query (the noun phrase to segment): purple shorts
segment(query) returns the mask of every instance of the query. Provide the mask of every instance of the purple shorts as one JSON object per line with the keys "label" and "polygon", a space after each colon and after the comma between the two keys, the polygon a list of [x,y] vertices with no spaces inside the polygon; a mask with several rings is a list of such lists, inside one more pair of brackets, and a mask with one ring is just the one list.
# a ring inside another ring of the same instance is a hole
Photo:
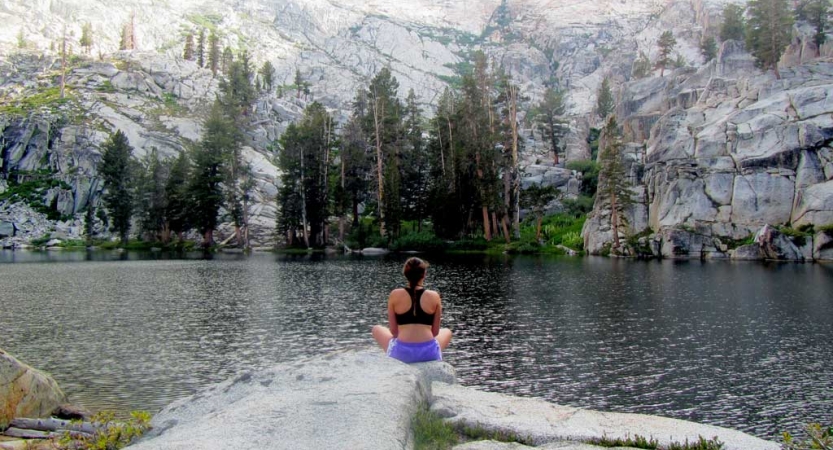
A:
{"label": "purple shorts", "polygon": [[406,363],[412,363],[432,361],[441,361],[442,357],[441,350],[438,342],[434,339],[428,341],[417,343],[403,342],[394,337],[389,343],[387,353],[388,356]]}

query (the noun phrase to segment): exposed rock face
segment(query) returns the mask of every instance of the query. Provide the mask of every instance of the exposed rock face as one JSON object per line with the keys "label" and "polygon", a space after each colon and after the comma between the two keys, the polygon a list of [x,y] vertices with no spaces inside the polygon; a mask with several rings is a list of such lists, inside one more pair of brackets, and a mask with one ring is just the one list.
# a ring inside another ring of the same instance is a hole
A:
{"label": "exposed rock face", "polygon": [[[579,442],[591,438],[632,436],[637,434],[658,439],[663,443],[696,439],[700,436],[717,437],[726,444],[726,450],[775,450],[779,445],[732,430],[666,418],[631,414],[603,413],[556,405],[539,400],[481,392],[455,384],[454,369],[446,363],[438,362],[407,365],[387,357],[377,349],[370,351],[350,351],[282,364],[261,372],[243,375],[206,389],[167,407],[152,419],[153,431],[129,448],[140,450],[159,449],[225,449],[229,448],[296,449],[345,448],[413,449],[411,422],[413,414],[424,405],[453,423],[482,427],[488,432],[511,433],[547,448],[589,450],[595,448]],[[467,449],[528,448],[519,444],[508,447],[497,443],[482,442],[460,446]]]}
{"label": "exposed rock face", "polygon": [[[833,222],[833,192],[827,167],[831,153],[830,143],[833,138],[833,107],[827,99],[833,88],[833,63],[817,59],[800,66],[781,69],[781,80],[757,71],[740,44],[729,41],[724,44],[717,59],[696,71],[678,70],[662,80],[650,79],[626,85],[619,113],[624,116],[626,138],[644,142],[647,149],[643,159],[631,156],[631,173],[644,172],[643,176],[633,181],[637,188],[646,187],[645,209],[634,208],[628,218],[633,234],[646,230],[633,224],[647,223],[661,245],[664,257],[706,257],[716,251],[723,253],[716,241],[744,239],[766,225],[826,225]],[[604,224],[609,214],[597,206],[594,219],[588,221],[583,232],[589,252],[598,252],[609,241]],[[777,249],[762,250],[758,258],[802,260],[808,251],[791,250],[775,242]],[[631,125],[646,117],[656,118],[647,136],[642,126]],[[736,257],[751,258],[754,251],[735,252]]]}
{"label": "exposed rock face", "polygon": [[0,430],[5,429],[10,421],[17,417],[27,417],[31,418],[48,417],[57,407],[66,402],[66,396],[51,377],[45,373],[28,366],[0,349]]}

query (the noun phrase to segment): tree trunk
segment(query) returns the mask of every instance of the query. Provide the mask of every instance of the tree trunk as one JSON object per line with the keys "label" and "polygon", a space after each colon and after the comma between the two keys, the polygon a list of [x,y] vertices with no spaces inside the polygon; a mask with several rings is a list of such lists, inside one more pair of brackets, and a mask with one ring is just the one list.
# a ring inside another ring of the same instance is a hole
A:
{"label": "tree trunk", "polygon": [[484,205],[482,207],[483,224],[484,230],[484,236],[487,241],[491,241],[491,227],[490,223],[488,207]]}
{"label": "tree trunk", "polygon": [[509,230],[507,215],[503,215],[501,222],[505,240],[508,245],[511,241],[511,238]]}
{"label": "tree trunk", "polygon": [[212,244],[214,240],[213,241],[213,236],[214,230],[212,229],[213,230],[208,230],[204,232],[203,238],[203,242],[202,246],[207,249],[207,248],[211,247]]}
{"label": "tree trunk", "polygon": [[519,157],[518,153],[519,149],[518,138],[517,115],[517,103],[518,91],[516,86],[509,86],[510,113],[510,125],[512,132],[512,153],[513,195],[515,199],[514,204],[512,209],[514,234],[518,240],[520,237],[519,199],[520,183],[518,169]]}
{"label": "tree trunk", "polygon": [[618,230],[619,220],[617,207],[618,207],[615,193],[611,195],[611,225],[613,237],[613,249],[619,249],[620,245]]}
{"label": "tree trunk", "polygon": [[377,164],[378,198],[378,210],[380,231],[380,235],[384,237],[386,233],[385,230],[384,203],[384,187],[383,164],[382,152],[381,131],[381,119],[379,109],[379,103],[378,94],[374,91],[374,106],[373,110]]}
{"label": "tree trunk", "polygon": [[500,234],[498,221],[496,212],[493,209],[491,212],[491,220],[493,228],[492,234],[496,237]]}
{"label": "tree trunk", "polygon": [[537,214],[536,227],[536,241],[540,241],[541,237],[541,232],[543,216],[541,213]]}

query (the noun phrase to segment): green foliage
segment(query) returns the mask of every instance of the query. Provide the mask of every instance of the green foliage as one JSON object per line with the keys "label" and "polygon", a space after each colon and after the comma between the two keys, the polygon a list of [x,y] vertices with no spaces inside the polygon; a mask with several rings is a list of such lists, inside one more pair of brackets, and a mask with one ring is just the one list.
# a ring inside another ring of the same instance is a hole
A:
{"label": "green foliage", "polygon": [[554,160],[557,165],[558,162],[558,154],[562,152],[566,146],[563,139],[570,129],[567,121],[564,117],[565,112],[564,93],[558,89],[547,88],[541,102],[537,104],[535,110],[539,113],[534,115],[534,119],[537,123],[542,134],[548,138],[550,145],[550,149],[554,155]]}
{"label": "green foliage", "polygon": [[79,44],[86,49],[87,53],[89,53],[90,49],[93,44],[93,37],[92,26],[88,21],[82,25],[82,33],[80,39]]}
{"label": "green foliage", "polygon": [[812,237],[813,234],[812,231],[804,231],[800,230],[787,226],[781,226],[777,228],[781,233],[789,237],[796,246],[801,247],[805,245],[808,237]]}
{"label": "green foliage", "polygon": [[576,217],[586,216],[588,214],[593,210],[595,199],[592,197],[584,195],[580,195],[575,199],[564,199],[562,203],[565,209],[566,214]]}
{"label": "green foliage", "polygon": [[701,41],[700,48],[701,54],[703,57],[705,64],[712,60],[716,57],[718,52],[717,43],[713,36],[707,36]]}
{"label": "green foliage", "polygon": [[462,252],[469,251],[484,251],[490,248],[491,244],[487,241],[482,236],[474,238],[468,236],[453,242],[449,247],[449,250]]}
{"label": "green foliage", "polygon": [[506,253],[511,254],[536,254],[541,252],[541,244],[536,241],[533,236],[533,238],[529,238],[518,241],[514,241],[506,245]]}
{"label": "green foliage", "polygon": [[34,210],[46,215],[49,220],[66,220],[70,218],[62,216],[57,210],[53,204],[44,204],[44,197],[50,189],[54,188],[67,190],[71,190],[71,186],[64,181],[54,178],[54,174],[47,169],[43,169],[36,171],[10,171],[7,190],[0,194],[0,201],[9,200],[14,203],[21,202],[28,204]]}
{"label": "green foliage", "polygon": [[755,56],[757,65],[764,70],[773,69],[778,77],[777,65],[778,61],[790,42],[793,23],[793,16],[790,10],[788,0],[750,0],[747,5],[749,18],[746,30],[746,47]]}
{"label": "green foliage", "polygon": [[115,92],[115,88],[112,84],[110,80],[108,79],[103,82],[95,89],[99,92],[108,93],[113,93]]}
{"label": "green foliage", "polygon": [[662,33],[657,43],[659,50],[659,54],[656,63],[656,67],[661,69],[661,76],[663,75],[666,68],[673,63],[670,56],[677,43],[672,31],[668,30]]}
{"label": "green foliage", "polygon": [[484,440],[531,445],[536,444],[531,438],[521,436],[512,431],[492,430],[486,428],[479,424],[471,425],[465,423],[460,426],[460,431],[463,436],[469,440]]}
{"label": "green foliage", "polygon": [[631,235],[627,237],[627,246],[635,251],[638,256],[653,256],[653,253],[649,245],[645,244],[646,245],[640,244],[641,240],[648,237],[653,234],[653,229],[647,228],[642,231],[636,234]]}
{"label": "green foliage", "polygon": [[16,99],[0,104],[0,114],[4,114],[20,116],[24,116],[40,110],[56,111],[59,107],[66,104],[72,100],[67,94],[63,99],[60,95],[60,86],[46,88],[40,89],[33,94]]}
{"label": "green foliage", "polygon": [[211,31],[216,31],[218,26],[223,20],[223,16],[220,14],[191,14],[187,16],[187,20],[188,20],[200,28],[207,29]]}
{"label": "green foliage", "polygon": [[422,406],[417,411],[412,421],[412,428],[414,436],[414,447],[418,450],[443,450],[450,449],[458,443],[459,438],[453,426],[445,421],[438,415],[428,410],[426,406]]}
{"label": "green foliage", "polygon": [[101,162],[98,168],[103,180],[106,191],[103,197],[104,202],[110,214],[112,221],[112,229],[118,233],[123,243],[127,243],[133,206],[133,191],[132,186],[133,176],[131,169],[132,148],[129,143],[125,134],[118,130],[104,145]]}
{"label": "green foliage", "polygon": [[629,435],[625,438],[610,438],[605,435],[601,438],[590,440],[591,444],[604,447],[628,447],[641,449],[654,450],[658,449],[659,445],[658,441],[652,438],[647,438],[636,434],[632,439]]}
{"label": "green foliage", "polygon": [[559,245],[563,245],[578,251],[582,251],[584,242],[581,237],[581,233],[586,217],[576,217],[563,213],[546,217],[542,224],[542,232],[544,240],[550,245],[554,246]]}
{"label": "green foliage", "polygon": [[782,447],[783,450],[833,450],[833,427],[825,427],[818,423],[811,423],[805,427],[806,437],[804,440],[797,440],[788,432],[784,432],[782,436],[784,440]]}
{"label": "green foliage", "polygon": [[92,437],[74,437],[68,432],[58,440],[58,450],[65,450],[81,448],[88,450],[118,450],[126,447],[134,440],[150,429],[150,414],[143,411],[133,411],[127,421],[121,422],[115,421],[115,414],[111,412],[100,412],[93,416],[92,421],[99,429]]}
{"label": "green foliage", "polygon": [[652,438],[647,438],[636,434],[633,438],[629,436],[624,439],[620,438],[609,438],[605,436],[601,438],[591,440],[590,444],[606,447],[623,447],[654,450],[720,450],[724,448],[724,444],[715,437],[708,440],[700,436],[696,442],[690,444],[687,439],[684,443],[673,442],[667,446],[661,446],[657,440]]}
{"label": "green foliage", "polygon": [[[593,197],[596,193],[598,186],[598,180],[600,167],[599,164],[591,160],[577,160],[567,163],[566,168],[570,170],[574,170],[582,173],[582,178],[581,193],[586,196]],[[598,140],[596,140],[596,145],[598,145]]]}
{"label": "green foliage", "polygon": [[735,239],[728,237],[720,237],[719,239],[722,243],[726,244],[727,248],[731,250],[738,248],[742,246],[750,245],[754,243],[754,234],[750,234],[745,238],[739,239]]}
{"label": "green foliage", "polygon": [[442,253],[448,245],[431,232],[427,231],[423,231],[404,234],[392,241],[388,248],[389,250],[397,252],[402,251],[420,251],[432,253]]}
{"label": "green foliage", "polygon": [[614,111],[615,106],[615,102],[612,91],[610,87],[610,82],[608,77],[605,77],[602,82],[598,90],[597,94],[596,111],[599,116],[603,120]]}
{"label": "green foliage", "polygon": [[724,42],[728,40],[732,40],[743,41],[745,35],[744,6],[730,3],[724,6],[723,13],[723,22],[721,26],[719,35],[720,41]]}
{"label": "green foliage", "polygon": [[820,48],[827,40],[826,34],[828,30],[828,26],[830,21],[830,9],[831,7],[830,0],[803,0],[797,5],[795,13],[798,20],[805,20],[815,29],[814,37],[814,41],[817,47],[818,54],[820,54]]}
{"label": "green foliage", "polygon": [[51,235],[47,233],[48,234],[45,234],[39,238],[31,239],[30,244],[36,247],[40,247],[44,245],[50,240],[51,240]]}
{"label": "green foliage", "polygon": [[605,143],[605,147],[601,150],[598,195],[601,195],[603,200],[609,204],[611,209],[610,222],[613,233],[613,248],[619,248],[619,228],[625,225],[625,210],[635,202],[626,177],[626,168],[623,160],[621,136],[618,127],[615,116],[611,116],[607,122],[601,138]]}
{"label": "green foliage", "polygon": [[650,61],[647,56],[644,52],[640,51],[638,56],[634,62],[632,68],[632,74],[633,78],[638,79],[644,78],[650,75],[652,70]]}

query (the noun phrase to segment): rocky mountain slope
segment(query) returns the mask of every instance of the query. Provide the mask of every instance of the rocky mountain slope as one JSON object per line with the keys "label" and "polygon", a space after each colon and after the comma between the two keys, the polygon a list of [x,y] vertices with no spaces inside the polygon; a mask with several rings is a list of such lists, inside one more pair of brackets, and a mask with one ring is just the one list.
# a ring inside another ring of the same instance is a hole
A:
{"label": "rocky mountain slope", "polygon": [[[156,147],[162,155],[173,155],[200,138],[202,118],[219,85],[211,72],[181,58],[184,34],[203,28],[219,32],[222,46],[250,50],[256,65],[272,61],[278,85],[292,85],[296,70],[310,83],[310,97],[263,95],[258,101],[245,153],[255,168],[258,181],[256,211],[252,212],[258,244],[271,243],[277,175],[269,145],[312,99],[322,102],[343,122],[355,91],[383,67],[389,67],[400,82],[400,96],[413,87],[428,114],[439,93],[466,67],[474,50],[483,50],[519,83],[525,98],[521,120],[554,78],[566,90],[571,128],[565,159],[589,159],[588,130],[601,124],[592,112],[597,88],[605,75],[613,80],[634,166],[632,181],[642,199],[631,215],[631,235],[650,228],[656,254],[702,256],[702,246],[669,244],[681,240],[702,242],[701,236],[742,238],[771,221],[775,225],[828,222],[826,133],[828,80],[825,58],[817,59],[809,41],[800,38],[784,58],[785,78],[779,82],[753,68],[749,55],[735,46],[724,46],[719,60],[704,66],[697,47],[703,34],[714,32],[725,0],[656,0],[581,2],[558,0],[371,1],[275,0],[149,2],[129,1],[115,5],[99,0],[57,0],[29,2],[10,0],[0,5],[0,97],[6,106],[27,98],[36,111],[15,114],[7,106],[0,115],[3,148],[1,172],[46,170],[62,181],[43,194],[63,221],[45,221],[42,214],[19,205],[0,207],[0,234],[15,235],[18,243],[52,229],[72,237],[81,231],[79,211],[102,190],[95,171],[101,142],[117,128],[126,132],[139,157]],[[72,100],[63,104],[47,97],[57,78],[59,65],[52,47],[66,34],[76,44],[84,22],[92,24],[94,41],[90,54],[75,63],[68,79]],[[654,59],[658,35],[672,29],[686,67],[663,77],[631,80],[631,66],[641,52]],[[577,175],[545,163],[547,146],[524,119],[525,173],[574,192]],[[599,203],[585,231],[588,249],[597,253],[611,240],[603,203]],[[120,31],[134,14],[138,51],[117,52]],[[803,110],[782,110],[798,96],[806,100]],[[727,255],[725,242],[711,242],[704,247]],[[778,198],[760,196],[769,188]],[[688,237],[678,238],[685,230],[696,230]]]}

